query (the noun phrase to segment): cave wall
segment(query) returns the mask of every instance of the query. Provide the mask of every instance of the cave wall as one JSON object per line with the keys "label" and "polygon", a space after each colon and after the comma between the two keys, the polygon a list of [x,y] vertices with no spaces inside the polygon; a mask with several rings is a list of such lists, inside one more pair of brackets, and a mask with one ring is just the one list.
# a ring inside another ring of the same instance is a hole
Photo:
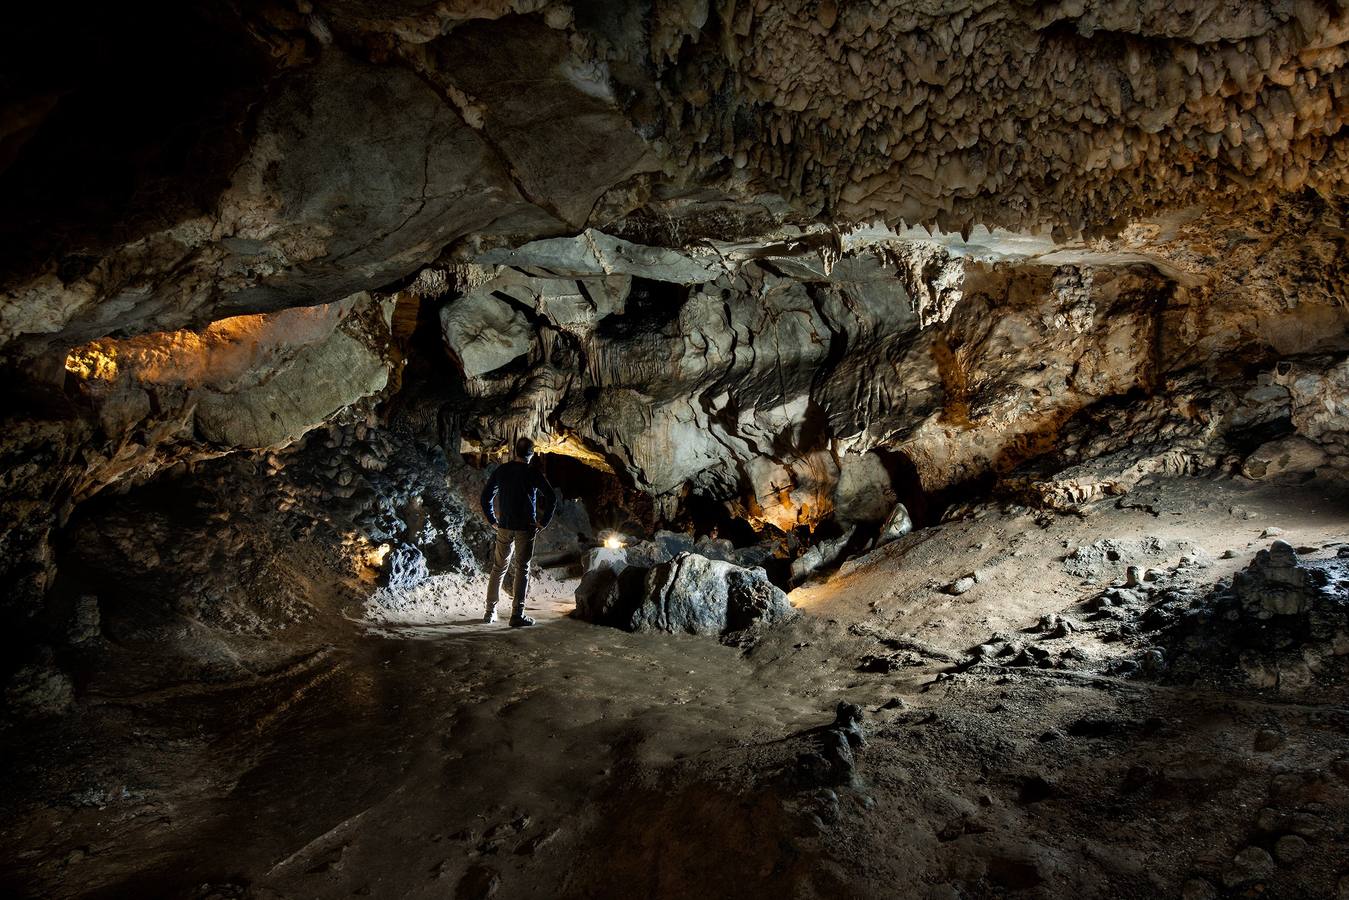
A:
{"label": "cave wall", "polygon": [[[695,255],[670,261],[659,284],[642,279],[652,248],[632,247],[603,258],[572,240],[545,241],[484,258],[505,263],[476,269],[469,291],[443,303],[443,338],[478,408],[468,426],[476,442],[504,446],[517,434],[548,434],[561,443],[579,444],[674,510],[689,491],[731,501],[756,525],[813,526],[834,512],[842,470],[873,449],[904,453],[930,493],[1004,473],[1055,448],[1066,426],[1098,405],[1130,398],[1176,420],[1162,443],[1185,459],[1189,471],[1212,470],[1242,450],[1240,434],[1258,424],[1289,420],[1291,380],[1273,371],[1280,360],[1318,369],[1348,351],[1337,236],[1320,201],[1310,200],[1267,223],[1247,222],[1247,236],[1269,225],[1289,229],[1287,245],[1261,235],[1259,263],[1247,269],[1246,237],[1230,229],[1233,257],[1194,261],[1200,248],[1186,240],[1149,258],[1100,251],[1066,259],[1001,260],[972,248],[890,237],[856,247],[829,265],[818,257],[774,256],[771,248],[739,263]],[[1125,430],[1140,442],[1151,427],[1146,419]],[[1304,413],[1295,427],[1308,436],[1318,428]],[[1292,228],[1313,221],[1320,223],[1293,243]],[[1234,432],[1234,448],[1220,448],[1226,433]],[[655,308],[643,297],[665,295]]]}

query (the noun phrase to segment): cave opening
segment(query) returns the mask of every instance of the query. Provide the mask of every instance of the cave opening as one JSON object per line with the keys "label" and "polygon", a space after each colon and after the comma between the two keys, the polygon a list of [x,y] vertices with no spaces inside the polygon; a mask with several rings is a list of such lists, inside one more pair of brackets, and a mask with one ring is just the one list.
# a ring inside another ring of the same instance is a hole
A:
{"label": "cave opening", "polygon": [[596,333],[601,337],[617,341],[657,332],[677,320],[681,310],[688,299],[691,290],[688,285],[633,276],[623,312],[610,314],[599,321],[596,326]]}
{"label": "cave opening", "polygon": [[910,456],[902,450],[881,447],[871,450],[881,461],[889,478],[889,485],[899,503],[905,506],[915,528],[922,528],[937,524],[948,506],[955,502],[977,500],[986,495],[990,483],[987,479],[941,491],[931,492],[925,489],[920,472]]}
{"label": "cave opening", "polygon": [[697,537],[719,538],[730,541],[735,547],[748,547],[764,541],[765,535],[744,518],[732,512],[726,499],[716,497],[702,491],[689,491],[683,499],[674,523],[683,530],[689,531]]}
{"label": "cave opening", "polygon": [[545,474],[563,499],[580,502],[585,508],[596,538],[600,540],[610,533],[638,539],[649,537],[658,525],[653,501],[650,495],[635,489],[618,475],[568,455],[557,453],[540,453]]}

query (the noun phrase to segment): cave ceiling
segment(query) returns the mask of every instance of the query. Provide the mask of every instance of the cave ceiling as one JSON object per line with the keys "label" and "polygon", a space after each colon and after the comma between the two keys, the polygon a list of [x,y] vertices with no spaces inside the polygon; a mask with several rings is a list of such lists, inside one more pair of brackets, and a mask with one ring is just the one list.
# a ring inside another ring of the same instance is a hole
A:
{"label": "cave ceiling", "polygon": [[0,354],[19,360],[111,335],[201,327],[223,317],[333,302],[363,290],[392,290],[429,265],[487,262],[524,243],[594,230],[631,243],[714,255],[725,245],[782,244],[798,255],[836,255],[859,243],[937,239],[957,253],[1080,264],[1146,263],[1173,278],[1203,278],[1237,236],[1268,230],[1267,211],[1282,198],[1313,191],[1337,209],[1348,152],[1339,137],[1344,109],[1345,9],[1331,2],[951,2],[843,4],[819,3],[212,3],[133,19],[104,9],[70,27],[70,52],[54,59],[34,40],[61,11],[26,11],[6,35],[5,128],[0,137],[0,193],[7,209],[0,295]]}

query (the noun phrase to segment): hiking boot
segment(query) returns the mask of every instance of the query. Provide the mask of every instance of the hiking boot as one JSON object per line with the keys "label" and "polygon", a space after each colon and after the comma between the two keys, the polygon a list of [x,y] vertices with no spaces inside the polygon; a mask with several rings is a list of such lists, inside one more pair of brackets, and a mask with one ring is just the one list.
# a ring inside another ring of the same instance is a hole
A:
{"label": "hiking boot", "polygon": [[483,624],[495,624],[498,620],[498,616],[496,610],[491,610],[486,612],[482,620]]}
{"label": "hiking boot", "polygon": [[509,627],[523,627],[535,625],[536,623],[535,619],[527,615],[521,614],[511,616],[509,623]]}

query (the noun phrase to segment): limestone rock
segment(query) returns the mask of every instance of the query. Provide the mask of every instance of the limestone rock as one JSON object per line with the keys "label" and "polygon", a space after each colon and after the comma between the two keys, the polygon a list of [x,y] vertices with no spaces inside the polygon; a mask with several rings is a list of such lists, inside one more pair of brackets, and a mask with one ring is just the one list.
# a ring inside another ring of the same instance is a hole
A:
{"label": "limestone rock", "polygon": [[446,305],[440,315],[442,330],[447,347],[459,362],[466,377],[473,378],[500,368],[528,352],[534,339],[534,332],[528,320],[522,312],[485,291],[467,295]]}
{"label": "limestone rock", "polygon": [[1246,570],[1236,573],[1233,578],[1233,589],[1245,612],[1259,619],[1267,619],[1273,616],[1290,616],[1305,613],[1320,594],[1319,580],[1313,570],[1300,565],[1294,547],[1281,540],[1275,540],[1268,549],[1259,551]]}
{"label": "limestone rock", "polygon": [[416,546],[404,544],[396,547],[389,553],[386,561],[387,573],[387,587],[393,591],[409,591],[428,578],[430,574],[425,556]]}
{"label": "limestone rock", "polygon": [[897,503],[882,526],[877,542],[879,544],[887,543],[913,531],[913,523],[906,506],[901,503]]}
{"label": "limestone rock", "polygon": [[856,532],[856,525],[840,535],[816,542],[803,554],[791,563],[791,575],[793,580],[799,582],[822,569],[839,561],[844,551]]}
{"label": "limestone rock", "polygon": [[480,255],[475,262],[484,265],[505,265],[527,270],[540,271],[554,277],[591,278],[624,275],[682,284],[700,284],[713,281],[725,275],[726,269],[716,257],[710,254],[697,255],[670,249],[639,245],[587,228],[575,237],[547,239],[528,243],[514,250],[493,250]]}
{"label": "limestone rock", "polygon": [[1242,475],[1257,480],[1276,480],[1310,476],[1327,461],[1327,454],[1322,448],[1306,438],[1299,436],[1293,436],[1264,444],[1248,457],[1242,464]]}
{"label": "limestone rock", "polygon": [[768,580],[762,569],[744,569],[733,564],[683,552],[672,560],[646,570],[631,565],[619,572],[604,568],[588,573],[577,593],[577,612],[582,618],[616,625],[630,631],[657,631],[715,636],[744,629],[758,623],[771,625],[792,615],[785,594]]}

